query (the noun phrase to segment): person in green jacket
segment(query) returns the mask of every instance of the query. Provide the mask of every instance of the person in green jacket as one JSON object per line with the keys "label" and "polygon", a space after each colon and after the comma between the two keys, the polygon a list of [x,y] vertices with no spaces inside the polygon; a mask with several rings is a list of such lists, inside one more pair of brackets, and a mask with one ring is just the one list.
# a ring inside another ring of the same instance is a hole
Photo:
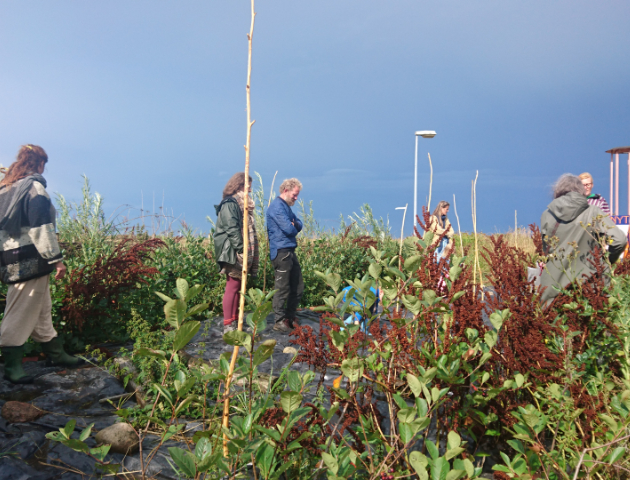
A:
{"label": "person in green jacket", "polygon": [[615,262],[623,252],[627,242],[626,236],[599,207],[588,203],[581,178],[570,174],[563,174],[554,186],[554,198],[541,218],[541,230],[544,252],[549,258],[541,276],[541,303],[548,306],[559,293],[559,289],[566,287],[575,280],[583,281],[596,272],[590,260],[594,259],[593,252],[601,242],[608,246],[608,257],[611,263]]}
{"label": "person in green jacket", "polygon": [[[231,177],[224,188],[222,201],[219,205],[215,205],[217,220],[214,236],[215,256],[222,274],[226,275],[226,287],[223,298],[224,328],[224,333],[237,328],[240,289],[242,276],[243,260],[243,216],[245,192],[244,193],[245,177],[244,172],[238,172]],[[248,231],[249,229],[247,258],[248,266],[248,273],[254,278],[257,274],[259,263],[259,248],[253,215],[254,203],[250,196],[248,203]],[[249,177],[250,193],[252,179]]]}

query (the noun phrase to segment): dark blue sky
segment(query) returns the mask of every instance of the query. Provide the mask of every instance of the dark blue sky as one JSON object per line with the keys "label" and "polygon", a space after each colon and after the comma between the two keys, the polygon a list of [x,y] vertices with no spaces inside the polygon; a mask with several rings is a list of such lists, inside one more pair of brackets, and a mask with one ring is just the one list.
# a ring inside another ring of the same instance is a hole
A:
{"label": "dark blue sky", "polygon": [[[437,137],[419,142],[419,199],[428,196],[428,151],[435,166],[433,202],[456,195],[463,230],[470,230],[470,183],[478,169],[478,228],[484,232],[504,231],[514,225],[514,209],[521,225],[537,221],[549,200],[550,185],[561,173],[591,171],[597,190],[608,197],[608,148],[630,144],[630,2],[624,1],[477,0],[473,1],[258,0],[254,40],[252,169],[261,173],[268,187],[276,169],[279,179],[296,176],[304,183],[303,199],[312,200],[317,218],[329,225],[336,225],[340,211],[349,215],[367,201],[399,231],[401,213],[394,208],[413,202],[414,130],[435,129]],[[98,2],[23,0],[0,3],[0,162],[8,166],[22,143],[40,143],[51,156],[46,175],[51,191],[79,200],[82,174],[88,175],[95,190],[104,195],[108,212],[123,204],[150,207],[154,198],[199,229],[208,230],[205,215],[212,214],[226,179],[244,166],[245,90],[249,1],[178,1],[147,0]],[[624,155],[621,174],[628,172]]]}

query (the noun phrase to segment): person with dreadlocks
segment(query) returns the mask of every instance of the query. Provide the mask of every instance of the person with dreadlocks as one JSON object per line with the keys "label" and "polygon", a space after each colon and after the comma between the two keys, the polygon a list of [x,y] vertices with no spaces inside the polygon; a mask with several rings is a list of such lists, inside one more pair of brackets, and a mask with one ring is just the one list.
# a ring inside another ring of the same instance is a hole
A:
{"label": "person with dreadlocks", "polygon": [[42,174],[49,157],[40,146],[27,144],[20,148],[16,161],[3,171],[4,177],[0,182],[0,280],[8,286],[4,316],[0,325],[0,349],[5,363],[4,378],[15,384],[25,384],[34,382],[34,377],[26,374],[22,366],[24,346],[29,337],[40,343],[49,365],[73,368],[81,365],[85,361],[65,353],[62,342],[53,326],[51,311],[52,307],[49,283],[50,274],[55,271],[55,279],[62,279],[66,271],[55,231],[56,211],[45,189],[47,184]]}
{"label": "person with dreadlocks", "polygon": [[448,258],[448,254],[453,247],[454,239],[454,231],[447,217],[450,205],[447,201],[440,201],[434,211],[430,218],[429,229],[428,231],[434,232],[434,234],[431,245],[437,244],[441,236],[446,233],[435,250],[435,254],[438,261],[442,258]]}
{"label": "person with dreadlocks", "polygon": [[[222,274],[226,274],[226,286],[223,298],[224,325],[223,329],[224,333],[237,329],[243,262],[243,250],[244,246],[243,235],[244,201],[246,194],[244,190],[245,184],[245,172],[238,172],[229,179],[223,190],[223,198],[219,205],[215,205],[217,220],[214,235],[215,256]],[[248,250],[247,254],[248,274],[256,278],[259,266],[259,244],[253,215],[254,207],[254,201],[249,196],[248,203]],[[250,193],[252,179],[249,177]]]}

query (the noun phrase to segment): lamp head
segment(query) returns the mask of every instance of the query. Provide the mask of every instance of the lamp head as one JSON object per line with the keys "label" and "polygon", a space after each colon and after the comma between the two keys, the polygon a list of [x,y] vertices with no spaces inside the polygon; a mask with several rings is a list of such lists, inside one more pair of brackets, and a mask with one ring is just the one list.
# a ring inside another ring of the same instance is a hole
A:
{"label": "lamp head", "polygon": [[436,133],[435,131],[428,130],[424,130],[422,131],[416,131],[415,134],[416,136],[420,136],[424,138],[431,138],[435,137]]}

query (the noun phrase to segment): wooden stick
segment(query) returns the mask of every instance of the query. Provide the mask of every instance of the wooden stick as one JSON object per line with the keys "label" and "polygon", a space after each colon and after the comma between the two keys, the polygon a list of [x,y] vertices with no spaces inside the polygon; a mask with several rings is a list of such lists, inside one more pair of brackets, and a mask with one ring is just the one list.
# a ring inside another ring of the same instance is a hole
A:
{"label": "wooden stick", "polygon": [[[247,36],[248,40],[248,62],[246,92],[247,114],[247,133],[245,149],[244,192],[243,221],[243,266],[241,284],[238,324],[238,331],[243,331],[243,322],[245,302],[245,296],[247,285],[248,261],[249,235],[249,212],[248,208],[249,200],[249,177],[250,159],[251,131],[252,127],[255,122],[251,120],[251,107],[250,92],[252,61],[252,42],[255,18],[254,0],[251,0],[251,18],[250,31]],[[225,397],[222,424],[225,429],[229,429],[229,411],[230,407],[229,396],[230,387],[237,357],[238,356],[239,346],[234,346],[228,373],[225,385]],[[228,448],[228,437],[224,432],[223,437],[223,449],[224,457],[228,457],[229,453]]]}
{"label": "wooden stick", "polygon": [[458,231],[460,239],[460,250],[462,257],[464,256],[463,245],[463,239],[461,234],[461,230],[459,218],[457,212],[455,196],[453,193],[454,211],[456,216],[458,227]]}

